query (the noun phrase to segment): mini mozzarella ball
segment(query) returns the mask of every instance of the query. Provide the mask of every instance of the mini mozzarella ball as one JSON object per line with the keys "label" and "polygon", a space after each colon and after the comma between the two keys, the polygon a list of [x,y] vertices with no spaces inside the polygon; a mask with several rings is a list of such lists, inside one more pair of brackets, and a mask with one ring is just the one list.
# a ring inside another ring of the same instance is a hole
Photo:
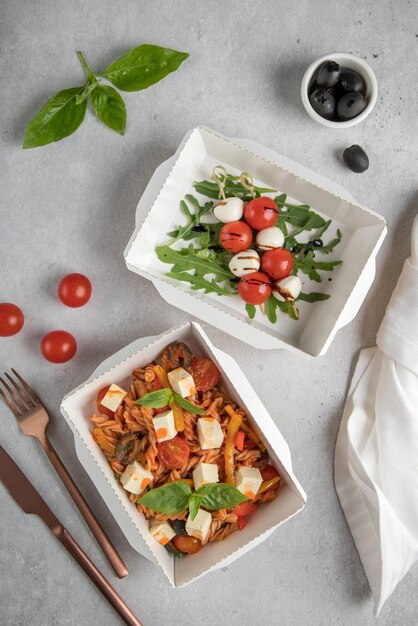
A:
{"label": "mini mozzarella ball", "polygon": [[216,205],[213,212],[215,216],[220,222],[224,223],[228,223],[238,221],[242,218],[244,210],[244,201],[237,197],[230,197],[223,200]]}
{"label": "mini mozzarella ball", "polygon": [[254,250],[248,249],[233,256],[229,264],[229,268],[234,275],[238,277],[242,277],[250,273],[257,272],[260,266],[260,259],[258,253]]}
{"label": "mini mozzarella ball", "polygon": [[274,284],[272,292],[275,298],[281,301],[294,301],[299,295],[301,291],[302,284],[299,277],[293,275],[282,279]]}
{"label": "mini mozzarella ball", "polygon": [[257,233],[256,238],[257,247],[262,250],[268,250],[278,248],[283,246],[284,242],[284,234],[277,226],[273,226],[262,230]]}

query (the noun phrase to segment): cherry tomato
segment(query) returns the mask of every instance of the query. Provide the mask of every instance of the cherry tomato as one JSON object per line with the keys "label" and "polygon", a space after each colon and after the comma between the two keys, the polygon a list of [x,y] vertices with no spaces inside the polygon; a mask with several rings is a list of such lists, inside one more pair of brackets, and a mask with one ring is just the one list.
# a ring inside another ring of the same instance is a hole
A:
{"label": "cherry tomato", "polygon": [[22,310],[17,305],[10,303],[0,303],[0,336],[5,337],[12,336],[18,333],[24,325],[24,316]]}
{"label": "cherry tomato", "polygon": [[110,385],[103,387],[98,393],[96,401],[97,411],[98,409],[99,414],[104,415],[105,415],[111,419],[114,418],[114,412],[110,409],[107,407],[101,404],[101,402],[108,391],[110,387]]}
{"label": "cherry tomato", "polygon": [[293,270],[294,266],[294,262],[292,254],[287,250],[283,248],[275,248],[277,249],[270,250],[264,253],[261,260],[261,269],[273,279],[277,281],[289,276]]}
{"label": "cherry tomato", "polygon": [[226,250],[235,254],[236,253],[247,250],[252,241],[252,232],[250,227],[244,221],[236,221],[234,222],[227,223],[220,229],[219,241],[222,247]]}
{"label": "cherry tomato", "polygon": [[261,272],[253,272],[241,278],[238,284],[238,291],[241,298],[246,302],[254,305],[261,304],[267,300],[271,293],[271,287],[269,277]]}
{"label": "cherry tomato", "polygon": [[82,274],[78,273],[70,273],[62,278],[58,287],[58,294],[59,298],[64,305],[74,308],[84,306],[90,299],[92,292],[92,286],[90,280]]}
{"label": "cherry tomato", "polygon": [[74,337],[66,331],[60,330],[56,330],[47,334],[42,338],[40,346],[42,354],[45,359],[53,363],[63,363],[68,361],[73,358],[77,350],[77,343]]}
{"label": "cherry tomato", "polygon": [[250,501],[246,501],[239,504],[234,507],[232,512],[239,517],[244,517],[251,514],[256,511],[259,507],[260,505]]}
{"label": "cherry tomato", "polygon": [[192,362],[191,369],[191,373],[193,377],[195,385],[197,391],[206,392],[213,388],[219,382],[220,374],[214,362],[209,359],[201,358]]}
{"label": "cherry tomato", "polygon": [[238,516],[237,521],[237,523],[240,531],[241,530],[247,525],[247,518],[243,516]]}
{"label": "cherry tomato", "polygon": [[190,454],[190,450],[186,442],[180,436],[175,436],[173,439],[159,443],[157,446],[159,460],[169,469],[178,469],[186,462]]}
{"label": "cherry tomato", "polygon": [[246,204],[244,212],[244,217],[247,223],[255,230],[262,230],[269,227],[274,226],[277,220],[279,211],[277,206],[273,199],[265,196],[261,196],[250,201]]}
{"label": "cherry tomato", "polygon": [[173,538],[172,542],[175,546],[177,550],[189,554],[193,554],[198,552],[202,548],[202,544],[200,540],[194,537],[190,536],[185,536],[177,535]]}
{"label": "cherry tomato", "polygon": [[279,475],[279,473],[273,465],[269,464],[268,464],[261,470],[261,474],[263,481],[267,481],[272,479]]}

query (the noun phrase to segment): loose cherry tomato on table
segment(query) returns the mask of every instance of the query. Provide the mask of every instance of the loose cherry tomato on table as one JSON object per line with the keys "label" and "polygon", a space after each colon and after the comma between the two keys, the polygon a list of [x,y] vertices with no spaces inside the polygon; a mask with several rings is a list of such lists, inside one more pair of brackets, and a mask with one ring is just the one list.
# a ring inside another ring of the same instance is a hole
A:
{"label": "loose cherry tomato on table", "polygon": [[24,315],[21,309],[17,305],[10,303],[0,303],[0,336],[5,337],[12,336],[18,333],[24,325]]}
{"label": "loose cherry tomato on table", "polygon": [[246,501],[239,504],[234,507],[232,512],[239,517],[244,517],[251,514],[256,511],[259,507],[260,505],[250,501]]}
{"label": "loose cherry tomato on table", "polygon": [[82,274],[78,273],[72,273],[63,277],[58,286],[58,296],[62,303],[69,307],[75,308],[83,306],[89,301],[92,293],[92,286],[90,280]]}
{"label": "loose cherry tomato on table", "polygon": [[241,252],[247,249],[252,241],[252,232],[250,227],[244,221],[238,221],[225,224],[220,230],[219,241],[222,247],[230,252],[235,253]]}
{"label": "loose cherry tomato on table", "polygon": [[261,267],[263,271],[274,280],[278,281],[290,275],[294,267],[294,260],[292,254],[287,250],[283,248],[275,248],[277,249],[270,250],[264,253],[261,260]]}
{"label": "loose cherry tomato on table", "polygon": [[160,461],[169,469],[178,469],[186,462],[190,454],[190,449],[186,442],[180,436],[175,436],[173,439],[157,444],[157,454]]}
{"label": "loose cherry tomato on table", "polygon": [[211,359],[200,358],[193,361],[191,367],[191,372],[195,385],[197,391],[206,392],[213,388],[219,382],[220,376],[219,370]]}
{"label": "loose cherry tomato on table", "polygon": [[277,220],[279,211],[277,206],[273,199],[265,196],[258,197],[260,198],[255,198],[247,203],[244,210],[244,218],[251,228],[259,231],[269,227],[274,226]]}
{"label": "loose cherry tomato on table", "polygon": [[45,359],[53,363],[63,363],[68,361],[73,358],[77,350],[77,343],[74,337],[66,331],[61,330],[57,330],[49,333],[42,338],[40,346],[42,354]]}
{"label": "loose cherry tomato on table", "polygon": [[193,554],[198,552],[202,548],[202,544],[200,540],[191,536],[187,536],[177,535],[173,538],[172,542],[177,549],[182,552],[189,554]]}
{"label": "loose cherry tomato on table", "polygon": [[267,300],[271,293],[271,286],[270,281],[267,275],[261,272],[254,272],[247,275],[240,279],[238,286],[238,291],[241,298],[246,302],[254,305],[261,304]]}
{"label": "loose cherry tomato on table", "polygon": [[110,409],[107,407],[101,404],[101,402],[108,391],[109,391],[110,385],[103,387],[98,393],[96,401],[96,406],[98,411],[100,415],[105,415],[111,419],[115,418],[114,417],[114,412]]}

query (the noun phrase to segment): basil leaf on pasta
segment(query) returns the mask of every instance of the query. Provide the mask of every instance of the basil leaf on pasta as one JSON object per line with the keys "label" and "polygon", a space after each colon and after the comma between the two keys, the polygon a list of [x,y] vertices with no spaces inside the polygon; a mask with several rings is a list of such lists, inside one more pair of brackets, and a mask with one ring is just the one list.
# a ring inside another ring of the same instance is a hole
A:
{"label": "basil leaf on pasta", "polygon": [[174,399],[175,401],[180,407],[193,414],[201,415],[205,414],[205,411],[199,407],[183,398],[183,397],[176,393],[173,393]]}
{"label": "basil leaf on pasta", "polygon": [[195,519],[199,510],[201,502],[201,499],[194,494],[192,494],[189,499],[189,511],[191,520]]}
{"label": "basil leaf on pasta", "polygon": [[249,499],[235,487],[225,483],[211,483],[201,486],[196,493],[203,496],[200,502],[200,504],[203,508],[211,510],[218,510],[224,508],[231,508]]}
{"label": "basil leaf on pasta", "polygon": [[153,408],[161,408],[171,403],[174,399],[174,395],[172,389],[165,388],[146,394],[134,402],[146,407]]}
{"label": "basil leaf on pasta", "polygon": [[139,497],[138,503],[142,504],[157,512],[167,514],[176,514],[180,513],[188,508],[189,498],[191,494],[191,488],[187,483],[181,482],[173,482],[151,490],[140,498]]}

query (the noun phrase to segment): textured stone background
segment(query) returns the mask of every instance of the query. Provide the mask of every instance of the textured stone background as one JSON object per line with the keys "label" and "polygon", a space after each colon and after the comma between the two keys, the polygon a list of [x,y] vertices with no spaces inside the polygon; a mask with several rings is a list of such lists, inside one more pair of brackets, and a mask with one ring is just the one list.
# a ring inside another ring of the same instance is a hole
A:
{"label": "textured stone background", "polygon": [[[410,227],[417,208],[417,73],[418,22],[416,2],[255,1],[198,1],[42,0],[38,2],[3,0],[1,24],[1,186],[0,301],[15,301],[26,311],[26,328],[16,337],[0,341],[0,370],[14,366],[31,380],[54,416],[50,437],[126,560],[131,572],[125,581],[117,582],[36,442],[22,437],[7,410],[0,406],[0,439],[65,523],[147,626],[174,624],[358,625],[411,626],[417,622],[417,568],[413,569],[384,608],[380,620],[373,620],[371,597],[365,575],[334,492],[332,476],[334,444],[349,381],[359,348],[372,345],[387,303],[408,252]],[[281,351],[263,353],[206,326],[210,338],[238,360],[290,444],[297,475],[310,497],[305,511],[240,560],[183,590],[172,590],[156,567],[132,551],[75,456],[72,435],[57,411],[62,395],[86,378],[100,361],[138,336],[154,334],[189,318],[183,313],[163,303],[151,283],[127,271],[121,254],[133,228],[136,203],[156,166],[174,152],[185,131],[201,123],[231,136],[252,138],[341,183],[361,202],[386,216],[389,232],[378,259],[376,280],[356,320],[338,334],[327,356],[313,361]],[[108,625],[119,623],[118,617],[37,518],[27,518],[0,487],[1,623],[11,626]],[[84,76],[74,51],[82,48],[93,68],[103,69],[116,56],[144,41],[189,51],[191,55],[180,71],[144,92],[127,94],[128,126],[124,139],[110,132],[90,115],[71,139],[29,152],[20,148],[26,124],[53,91],[81,83]],[[310,121],[301,105],[298,92],[303,71],[312,60],[331,51],[349,51],[368,59],[376,73],[380,90],[377,106],[367,121],[352,130],[328,130]],[[65,366],[49,365],[38,354],[38,341],[44,333],[58,326],[75,333],[80,345],[78,357]],[[94,298],[84,310],[65,309],[54,296],[59,276],[73,270],[85,272],[94,282]],[[371,169],[363,175],[353,174],[340,163],[341,150],[353,143],[361,143],[370,155]]]}

